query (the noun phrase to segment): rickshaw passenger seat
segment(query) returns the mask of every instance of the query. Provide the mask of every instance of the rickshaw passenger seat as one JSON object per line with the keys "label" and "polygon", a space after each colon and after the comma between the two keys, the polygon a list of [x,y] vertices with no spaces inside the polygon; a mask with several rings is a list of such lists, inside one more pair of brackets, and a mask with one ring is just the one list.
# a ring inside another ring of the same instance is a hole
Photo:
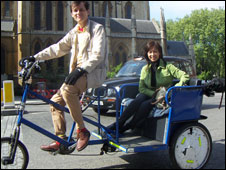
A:
{"label": "rickshaw passenger seat", "polygon": [[200,118],[201,109],[203,96],[203,90],[199,86],[195,87],[189,87],[184,86],[186,87],[177,87],[172,89],[171,104],[171,120],[172,122],[176,122],[192,120],[196,120]]}

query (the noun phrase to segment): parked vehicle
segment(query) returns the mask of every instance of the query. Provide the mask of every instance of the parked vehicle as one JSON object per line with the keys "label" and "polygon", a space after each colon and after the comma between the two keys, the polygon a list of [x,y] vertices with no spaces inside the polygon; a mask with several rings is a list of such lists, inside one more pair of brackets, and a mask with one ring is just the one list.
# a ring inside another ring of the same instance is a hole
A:
{"label": "parked vehicle", "polygon": [[[116,75],[115,78],[107,79],[104,83],[103,85],[108,86],[114,87],[119,91],[120,91],[120,87],[124,84],[130,84],[139,83],[139,80],[141,72],[142,67],[147,64],[145,59],[143,57],[139,57],[133,59],[126,62]],[[189,60],[179,57],[168,56],[164,56],[164,58],[167,63],[171,63],[175,65],[175,66],[189,74],[190,78],[196,81],[196,73],[194,68]],[[115,103],[116,99],[114,90],[109,88],[110,89],[100,90],[101,95],[100,104],[101,105],[100,110],[101,113],[105,113],[109,110],[115,110]],[[138,93],[138,89],[137,86],[130,86],[125,89],[125,98],[135,98]],[[98,92],[98,88],[94,89],[95,88],[92,88],[88,89],[85,96],[85,100],[88,102],[96,97]],[[97,107],[98,104],[96,100],[91,106],[94,110],[96,112],[98,112]],[[174,84],[176,84],[179,80],[174,79]]]}

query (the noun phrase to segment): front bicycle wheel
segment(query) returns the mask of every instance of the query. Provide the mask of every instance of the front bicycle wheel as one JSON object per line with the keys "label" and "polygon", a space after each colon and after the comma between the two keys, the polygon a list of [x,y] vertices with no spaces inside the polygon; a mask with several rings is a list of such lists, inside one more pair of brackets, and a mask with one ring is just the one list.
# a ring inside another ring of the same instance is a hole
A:
{"label": "front bicycle wheel", "polygon": [[29,158],[28,152],[26,148],[22,142],[18,140],[15,156],[14,161],[12,162],[10,162],[10,154],[15,143],[13,142],[16,141],[12,138],[8,137],[3,137],[5,138],[1,138],[1,169],[26,169],[28,164]]}
{"label": "front bicycle wheel", "polygon": [[200,123],[196,122],[192,122],[194,123],[187,124],[178,129],[172,139],[169,151],[171,160],[174,168],[179,169],[200,169],[204,167],[208,161],[210,157],[212,149],[212,141],[211,136],[208,130],[205,126]]}

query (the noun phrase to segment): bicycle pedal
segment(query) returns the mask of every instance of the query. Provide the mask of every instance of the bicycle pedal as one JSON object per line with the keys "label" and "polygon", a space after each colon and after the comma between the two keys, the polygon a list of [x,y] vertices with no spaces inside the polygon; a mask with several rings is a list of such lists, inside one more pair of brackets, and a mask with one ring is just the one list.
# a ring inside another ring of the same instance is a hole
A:
{"label": "bicycle pedal", "polygon": [[104,143],[101,149],[100,155],[103,155],[105,153],[106,154],[111,152],[115,152],[116,150],[116,148],[111,146],[107,143]]}

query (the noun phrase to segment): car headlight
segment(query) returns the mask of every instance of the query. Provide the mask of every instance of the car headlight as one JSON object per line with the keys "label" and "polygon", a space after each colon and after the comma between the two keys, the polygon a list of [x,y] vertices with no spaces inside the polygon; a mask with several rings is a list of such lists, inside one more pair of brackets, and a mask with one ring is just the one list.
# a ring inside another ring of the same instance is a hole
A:
{"label": "car headlight", "polygon": [[92,92],[92,88],[88,88],[90,89],[87,89],[87,93],[91,93]]}
{"label": "car headlight", "polygon": [[[116,94],[115,90],[111,88],[110,87],[107,91],[107,96],[115,96]],[[118,91],[116,92],[119,92],[120,88],[121,87],[117,86],[114,88]]]}
{"label": "car headlight", "polygon": [[111,96],[115,95],[115,93],[114,89],[108,89],[107,92],[107,96]]}

